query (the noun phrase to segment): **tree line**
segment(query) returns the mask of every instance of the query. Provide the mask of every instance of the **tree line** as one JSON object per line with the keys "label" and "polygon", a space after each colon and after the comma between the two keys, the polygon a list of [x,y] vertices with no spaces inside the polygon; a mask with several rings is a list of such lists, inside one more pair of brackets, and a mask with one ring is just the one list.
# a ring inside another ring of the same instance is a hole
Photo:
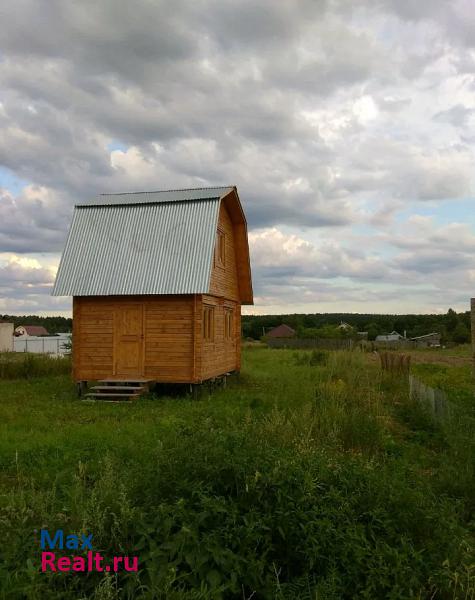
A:
{"label": "tree line", "polygon": [[434,332],[440,333],[442,343],[467,343],[471,340],[470,317],[470,311],[458,313],[450,308],[446,314],[435,314],[421,315],[413,314],[401,315],[379,314],[339,313],[288,314],[284,315],[242,315],[242,333],[245,338],[259,339],[272,328],[284,323],[296,330],[298,335],[304,337],[331,337],[331,331],[336,336],[346,336],[350,334],[341,330],[334,329],[342,322],[348,323],[355,331],[368,332],[368,340],[374,340],[377,335],[387,334],[396,331],[402,335],[406,332],[406,337],[414,337]]}
{"label": "tree line", "polygon": [[[471,340],[470,317],[470,311],[458,313],[450,308],[446,314],[417,315],[413,314],[403,315],[378,314],[340,313],[322,313],[271,315],[242,315],[242,334],[244,338],[260,339],[263,335],[275,326],[285,323],[297,331],[298,335],[305,337],[321,337],[348,336],[347,332],[335,329],[342,321],[352,326],[354,330],[368,332],[368,340],[374,340],[377,335],[390,333],[396,331],[402,335],[406,332],[407,337],[414,337],[433,332],[441,333],[443,343],[451,342],[458,343],[467,343]],[[35,315],[14,316],[10,315],[0,315],[0,321],[13,322],[15,327],[22,325],[43,325],[50,334],[72,331],[72,318],[57,316],[44,317]]]}

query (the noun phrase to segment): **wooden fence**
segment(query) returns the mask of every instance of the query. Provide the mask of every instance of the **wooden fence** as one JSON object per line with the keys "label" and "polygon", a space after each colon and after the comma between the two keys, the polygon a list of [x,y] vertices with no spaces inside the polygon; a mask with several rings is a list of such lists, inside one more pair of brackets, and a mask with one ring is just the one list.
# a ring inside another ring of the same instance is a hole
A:
{"label": "wooden fence", "polygon": [[411,359],[410,355],[401,354],[397,354],[393,352],[379,352],[379,356],[381,363],[381,367],[383,371],[389,372],[392,374],[408,374],[410,370]]}
{"label": "wooden fence", "polygon": [[410,355],[400,354],[393,352],[378,352],[383,372],[400,377],[407,378],[410,397],[418,402],[436,419],[468,424],[469,430],[475,432],[475,409],[464,407],[448,399],[448,394],[443,390],[429,386],[410,373]]}
{"label": "wooden fence", "polygon": [[351,339],[335,339],[313,338],[267,338],[265,342],[270,348],[310,349],[315,348],[329,350],[351,350],[353,347],[355,342]]}

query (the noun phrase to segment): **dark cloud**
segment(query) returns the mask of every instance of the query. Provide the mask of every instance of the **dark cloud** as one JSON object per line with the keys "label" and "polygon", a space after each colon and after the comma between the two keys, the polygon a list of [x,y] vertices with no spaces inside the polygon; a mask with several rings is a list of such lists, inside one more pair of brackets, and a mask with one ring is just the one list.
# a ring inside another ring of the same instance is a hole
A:
{"label": "dark cloud", "polygon": [[[70,214],[68,205],[59,204],[57,200],[50,198],[45,190],[33,186],[25,189],[22,195],[16,197],[6,193],[0,194],[0,247],[2,252],[28,253],[33,251],[52,252],[59,252],[64,244],[69,224]],[[57,211],[53,210],[57,205]]]}
{"label": "dark cloud", "polygon": [[473,258],[460,252],[453,253],[449,253],[436,249],[430,249],[432,250],[420,251],[414,254],[399,257],[393,262],[398,269],[402,271],[414,271],[424,274],[432,274],[435,272],[445,272],[455,269],[459,271],[467,268],[473,265]]}

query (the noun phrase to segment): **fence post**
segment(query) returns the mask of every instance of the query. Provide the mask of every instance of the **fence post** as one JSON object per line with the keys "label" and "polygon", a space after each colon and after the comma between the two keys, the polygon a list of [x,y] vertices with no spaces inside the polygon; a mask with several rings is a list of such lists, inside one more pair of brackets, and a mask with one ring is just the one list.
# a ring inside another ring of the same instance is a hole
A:
{"label": "fence post", "polygon": [[471,298],[471,325],[472,347],[472,376],[475,383],[475,298]]}
{"label": "fence post", "polygon": [[25,339],[25,352],[28,352],[28,341],[29,340]]}

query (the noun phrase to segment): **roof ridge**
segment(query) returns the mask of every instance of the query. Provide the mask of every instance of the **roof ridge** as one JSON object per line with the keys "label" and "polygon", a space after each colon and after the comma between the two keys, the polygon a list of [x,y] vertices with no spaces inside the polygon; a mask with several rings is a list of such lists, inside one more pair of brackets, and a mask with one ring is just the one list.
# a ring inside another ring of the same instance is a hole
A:
{"label": "roof ridge", "polygon": [[99,196],[125,195],[147,194],[160,193],[174,192],[193,191],[201,190],[222,189],[227,189],[237,187],[233,185],[226,185],[224,186],[209,186],[190,188],[163,189],[161,190],[140,191],[130,192],[108,192],[99,194]]}

